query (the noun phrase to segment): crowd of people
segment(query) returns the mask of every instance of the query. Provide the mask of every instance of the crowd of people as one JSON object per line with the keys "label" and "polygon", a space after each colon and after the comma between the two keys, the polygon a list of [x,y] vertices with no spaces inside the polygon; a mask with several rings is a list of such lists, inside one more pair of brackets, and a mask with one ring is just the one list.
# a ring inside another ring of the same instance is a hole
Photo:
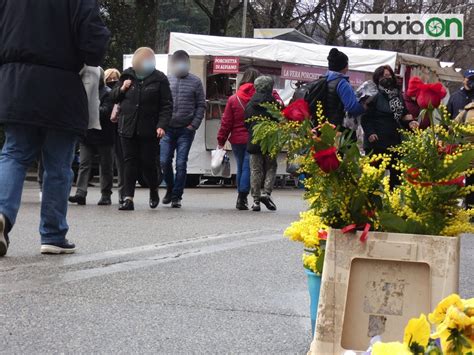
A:
{"label": "crowd of people", "polygon": [[[5,128],[6,141],[0,156],[0,257],[7,253],[10,232],[16,221],[27,170],[39,157],[41,188],[41,253],[52,254],[75,253],[76,247],[65,238],[69,228],[66,219],[68,201],[85,206],[94,157],[99,155],[101,196],[98,205],[111,205],[115,162],[118,174],[119,211],[133,211],[137,178],[142,175],[149,189],[149,207],[155,210],[160,202],[158,188],[163,180],[166,184],[166,193],[161,203],[176,208],[181,207],[187,172],[188,157],[195,135],[201,124],[206,110],[205,92],[201,80],[190,72],[191,62],[188,53],[179,50],[171,56],[171,74],[167,76],[156,69],[155,54],[151,48],[143,47],[135,51],[131,67],[121,73],[116,69],[93,71],[98,77],[97,88],[82,80],[79,74],[88,67],[97,68],[102,63],[110,35],[100,18],[100,10],[95,0],[54,2],[55,12],[47,11],[44,2],[28,0],[28,11],[24,11],[11,0],[0,0],[2,11],[0,15],[0,122]],[[380,153],[394,154],[390,149],[402,141],[400,129],[419,129],[427,126],[414,97],[402,90],[392,68],[387,65],[376,68],[371,84],[375,93],[358,97],[348,80],[349,57],[334,47],[328,55],[328,73],[320,80],[324,81],[324,112],[329,121],[341,130],[354,129],[348,123],[347,117],[359,117],[364,133],[363,145],[367,154]],[[262,204],[270,211],[278,209],[272,197],[277,171],[277,159],[263,153],[260,146],[252,141],[254,121],[248,119],[257,116],[274,119],[261,103],[284,104],[274,87],[274,79],[251,68],[244,73],[235,94],[228,99],[216,140],[219,148],[223,148],[229,140],[237,165],[237,210],[249,210],[249,193],[253,200],[252,211],[259,212]],[[461,122],[472,123],[474,116],[474,70],[467,70],[462,88],[451,96],[448,106],[450,114]],[[70,196],[73,176],[71,168],[79,136],[80,163],[75,194]],[[399,184],[398,170],[390,166],[390,182],[392,187]],[[44,47],[44,42],[55,42],[55,47]],[[34,25],[38,21],[49,25]],[[91,99],[90,90],[97,94]],[[33,24],[25,29],[24,23]]]}

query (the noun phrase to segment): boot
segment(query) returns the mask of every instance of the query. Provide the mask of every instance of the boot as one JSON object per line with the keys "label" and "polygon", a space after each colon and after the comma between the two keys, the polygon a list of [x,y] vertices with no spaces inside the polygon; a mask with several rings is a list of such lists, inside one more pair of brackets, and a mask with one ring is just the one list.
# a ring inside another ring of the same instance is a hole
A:
{"label": "boot", "polygon": [[237,209],[242,211],[250,209],[248,207],[248,197],[247,199],[248,194],[246,193],[239,193],[236,205],[236,209]]}
{"label": "boot", "polygon": [[154,190],[150,190],[150,194],[149,205],[151,209],[156,209],[159,204],[160,200],[159,196],[158,189]]}
{"label": "boot", "polygon": [[69,200],[70,203],[74,203],[82,206],[85,205],[86,205],[86,197],[78,195],[73,195],[75,196],[70,196],[68,200]]}
{"label": "boot", "polygon": [[268,210],[272,211],[276,211],[277,209],[277,208],[270,195],[266,195],[261,197],[261,203],[263,203],[266,207]]}
{"label": "boot", "polygon": [[254,203],[252,207],[252,211],[256,212],[260,212],[261,210],[260,199],[256,199],[255,198]]}
{"label": "boot", "polygon": [[162,201],[163,204],[166,205],[170,204],[172,201],[172,192],[173,188],[171,187],[167,187],[165,196],[164,197]]}

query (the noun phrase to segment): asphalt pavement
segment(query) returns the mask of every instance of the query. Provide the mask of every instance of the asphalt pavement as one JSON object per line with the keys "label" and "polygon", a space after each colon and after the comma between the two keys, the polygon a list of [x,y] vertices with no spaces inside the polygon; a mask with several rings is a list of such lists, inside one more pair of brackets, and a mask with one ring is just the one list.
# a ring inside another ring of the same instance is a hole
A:
{"label": "asphalt pavement", "polygon": [[[71,256],[40,256],[39,251],[38,223],[39,219],[38,191],[34,183],[27,183],[17,225],[11,235],[12,244],[7,257],[0,260],[0,354],[80,353],[163,353],[167,354],[211,353],[305,354],[311,341],[308,297],[305,276],[301,263],[301,246],[286,240],[281,233],[305,207],[300,190],[288,189],[275,191],[275,201],[279,208],[277,212],[239,212],[234,209],[236,194],[232,188],[209,187],[186,190],[181,211],[161,206],[154,211],[147,207],[148,194],[146,190],[139,190],[136,199],[136,212],[118,212],[116,206],[98,207],[99,191],[93,187],[89,193],[87,206],[71,206],[69,214],[70,231],[69,238],[78,245],[78,253]],[[474,282],[471,277],[474,260],[474,241],[472,236],[465,236],[462,249],[461,292],[463,296],[474,297]]]}

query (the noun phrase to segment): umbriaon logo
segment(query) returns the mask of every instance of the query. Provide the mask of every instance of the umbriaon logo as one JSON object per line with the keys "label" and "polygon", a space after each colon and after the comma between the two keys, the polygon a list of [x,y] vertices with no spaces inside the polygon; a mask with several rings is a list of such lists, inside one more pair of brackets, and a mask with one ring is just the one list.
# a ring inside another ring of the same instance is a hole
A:
{"label": "umbriaon logo", "polygon": [[351,15],[351,38],[357,40],[462,40],[464,36],[464,23],[462,14],[363,14]]}

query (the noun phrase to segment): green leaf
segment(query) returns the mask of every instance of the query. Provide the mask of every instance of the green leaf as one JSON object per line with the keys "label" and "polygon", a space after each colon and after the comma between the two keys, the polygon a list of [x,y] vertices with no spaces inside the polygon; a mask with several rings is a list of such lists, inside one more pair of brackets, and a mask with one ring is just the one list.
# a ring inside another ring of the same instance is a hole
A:
{"label": "green leaf", "polygon": [[320,255],[317,260],[316,265],[316,269],[319,274],[322,274],[323,270],[325,256],[325,252],[326,251],[322,250]]}

